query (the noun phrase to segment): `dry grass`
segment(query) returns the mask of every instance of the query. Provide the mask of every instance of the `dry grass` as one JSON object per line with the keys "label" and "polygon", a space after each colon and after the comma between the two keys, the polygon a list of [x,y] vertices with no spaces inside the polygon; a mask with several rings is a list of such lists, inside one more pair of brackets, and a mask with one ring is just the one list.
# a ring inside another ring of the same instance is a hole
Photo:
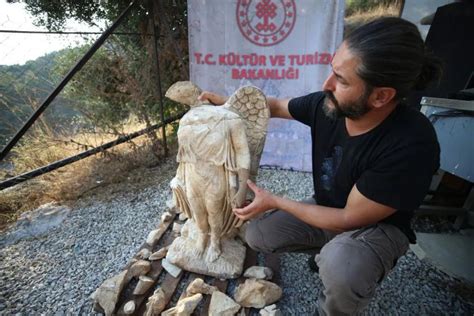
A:
{"label": "dry grass", "polygon": [[345,25],[344,30],[345,34],[346,34],[355,28],[364,24],[379,17],[388,16],[399,16],[401,3],[399,1],[395,1],[390,4],[381,4],[372,8],[369,10],[359,10],[354,12],[350,15],[345,17]]}
{"label": "dry grass", "polygon": [[[122,181],[129,171],[138,167],[157,165],[160,161],[159,155],[153,153],[157,151],[146,136],[142,136],[128,143],[119,145],[100,154],[95,155],[23,183],[11,188],[0,191],[0,230],[17,218],[21,212],[35,208],[45,203],[54,201],[69,204],[88,192],[99,186]],[[33,136],[26,140],[23,145],[17,148],[14,160],[16,174],[23,173],[116,139],[116,135],[101,133],[81,133],[72,138],[68,137],[53,138],[42,134]],[[390,4],[377,6],[365,11],[355,11],[345,18],[345,33],[360,25],[381,16],[398,16],[400,9],[400,1],[395,0]],[[133,119],[124,124],[121,132],[125,134],[142,129],[143,125],[138,124]],[[0,178],[6,178],[5,172],[0,171]]]}
{"label": "dry grass", "polygon": [[[147,136],[140,136],[134,140],[114,147],[102,153],[97,154],[7,189],[0,191],[0,230],[17,219],[22,212],[36,208],[41,205],[50,202],[58,202],[66,204],[70,204],[81,196],[91,191],[97,187],[122,181],[129,171],[142,166],[155,166],[161,161],[162,153],[156,154],[157,146],[152,144]],[[46,136],[31,138],[26,140],[23,145],[17,148],[14,161],[16,174],[20,174],[62,159],[117,138],[115,135],[99,133],[82,133],[70,138],[62,137],[53,139]],[[127,133],[141,129],[143,126],[131,123],[123,129]]]}

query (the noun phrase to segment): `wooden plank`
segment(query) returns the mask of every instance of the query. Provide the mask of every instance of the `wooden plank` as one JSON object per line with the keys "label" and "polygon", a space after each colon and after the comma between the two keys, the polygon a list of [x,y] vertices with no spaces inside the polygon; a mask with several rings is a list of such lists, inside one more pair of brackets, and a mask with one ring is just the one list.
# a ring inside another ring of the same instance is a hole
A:
{"label": "wooden plank", "polygon": [[181,279],[184,273],[182,271],[175,279],[171,274],[166,274],[164,279],[160,286],[165,294],[165,301],[167,306],[166,309],[170,308],[172,306],[168,306],[169,303]]}
{"label": "wooden plank", "polygon": [[[229,280],[224,279],[220,279],[214,278],[211,283],[209,284],[217,287],[219,291],[220,291],[225,294],[227,289],[228,281]],[[203,307],[200,314],[202,316],[207,316],[209,313],[209,308],[211,297],[211,295],[206,295],[204,300],[203,301]]]}
{"label": "wooden plank", "polygon": [[221,292],[226,293],[228,282],[228,280],[224,279],[215,279],[212,285],[216,286]]}
{"label": "wooden plank", "polygon": [[271,281],[277,284],[279,284],[281,279],[280,270],[280,258],[279,254],[266,254],[264,255],[265,261],[265,266],[270,268],[273,272],[273,277]]}
{"label": "wooden plank", "polygon": [[[136,282],[130,283],[131,286],[127,288],[127,290],[123,292],[119,301],[120,305],[119,311],[118,311],[117,315],[124,315],[123,310],[124,305],[130,300],[134,300],[136,305],[136,311],[138,311],[143,304],[143,303],[147,301],[148,297],[151,296],[154,290],[157,280],[163,269],[161,264],[161,260],[157,261],[151,261],[151,270],[146,274],[156,282],[146,293],[139,295],[134,295],[133,291],[136,285]],[[137,316],[137,313],[132,314]]]}
{"label": "wooden plank", "polygon": [[[188,285],[197,278],[206,279],[204,275],[184,271],[176,278],[165,272],[161,264],[161,260],[153,261],[151,271],[146,275],[157,281],[162,273],[166,273],[162,279],[160,286],[163,290],[165,294],[166,309],[171,308],[170,303],[173,296],[181,281],[183,281],[183,275],[187,275],[187,282],[186,287],[184,287],[179,299],[185,297],[185,290]],[[122,293],[118,306],[120,306],[119,315],[123,313],[123,306],[129,301],[133,299],[137,307],[134,315],[143,315],[146,309],[146,304],[147,300],[152,294],[156,288],[156,283],[145,294],[139,295],[132,295],[137,282],[135,277],[127,286]],[[276,283],[280,282],[280,259],[278,255],[273,254],[269,255],[265,255],[265,265],[272,269],[274,273],[272,281]],[[148,248],[151,252],[158,250],[158,244],[172,224],[176,221],[176,215],[173,215],[173,219],[159,226],[159,236],[152,246],[145,243],[140,247],[138,251],[144,248]],[[246,250],[246,255],[243,268],[244,272],[248,268],[257,264],[257,252],[247,247]],[[192,314],[208,315],[211,296],[207,294],[198,308],[198,311]],[[226,293],[227,287],[230,281],[214,278],[208,283],[217,287],[221,292]],[[175,234],[169,233],[163,241],[160,248],[170,245],[176,236]],[[242,276],[236,280],[236,287],[246,281],[246,279]],[[249,314],[256,309],[244,308],[245,315],[251,315]],[[133,263],[129,262],[125,269],[128,269]],[[138,259],[138,253],[134,257]]]}
{"label": "wooden plank", "polygon": [[[246,269],[257,264],[257,252],[247,246],[246,249],[246,258],[245,258],[243,271],[245,272]],[[237,279],[237,286],[245,282],[246,278],[242,276]],[[250,315],[250,312],[251,308],[244,308],[244,311],[246,316]]]}
{"label": "wooden plank", "polygon": [[183,291],[180,296],[178,300],[180,300],[184,298],[186,294],[186,289],[194,280],[198,278],[202,278],[204,281],[204,278],[205,276],[195,273],[191,272],[189,274],[188,280],[185,287],[184,287]]}
{"label": "wooden plank", "polygon": [[[132,315],[142,315],[144,312],[146,307],[146,303],[148,299],[153,293],[158,279],[163,270],[160,259],[155,261],[151,261],[151,269],[146,275],[154,280],[155,282],[146,293],[139,295],[135,295],[133,294],[137,281],[133,280],[128,284],[121,294],[120,298],[117,305],[119,308],[117,314],[120,315],[124,315],[123,308],[126,303],[131,300],[135,301],[136,307],[136,311]],[[169,221],[159,225],[159,230],[158,237],[151,246],[145,242],[139,249],[134,258],[139,259],[137,258],[139,250],[146,248],[152,252],[159,249],[155,249],[160,240],[171,225],[176,217],[174,213],[172,219]],[[170,233],[163,242],[164,246],[169,245],[174,239],[174,235]],[[133,260],[127,264],[126,269],[130,268],[133,263]]]}

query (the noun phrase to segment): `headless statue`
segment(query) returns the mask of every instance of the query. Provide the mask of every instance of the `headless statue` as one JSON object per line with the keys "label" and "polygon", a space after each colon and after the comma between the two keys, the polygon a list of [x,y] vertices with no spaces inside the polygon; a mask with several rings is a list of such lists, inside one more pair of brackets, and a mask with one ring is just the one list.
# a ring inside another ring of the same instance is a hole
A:
{"label": "headless statue", "polygon": [[247,179],[255,179],[262,150],[269,115],[264,95],[255,87],[245,87],[240,89],[222,106],[213,106],[197,100],[201,90],[190,82],[177,82],[167,91],[166,97],[188,105],[192,108],[181,118],[178,133],[179,146],[177,160],[179,164],[175,178],[170,182],[176,206],[188,216],[196,225],[198,231],[193,251],[200,256],[206,254],[204,258],[206,262],[213,262],[218,259],[222,252],[221,240],[235,237],[237,229],[243,223],[232,213],[232,208],[241,207],[247,196]]}
{"label": "headless statue", "polygon": [[245,125],[238,115],[223,107],[203,105],[198,107],[194,107],[181,119],[178,134],[179,148],[177,158],[179,165],[176,176],[173,180],[172,185],[173,192],[180,208],[195,222],[199,230],[199,234],[196,246],[199,253],[203,253],[206,249],[210,238],[209,248],[206,260],[215,261],[221,252],[220,240],[225,234],[230,234],[237,223],[236,217],[232,213],[232,208],[239,206],[245,201],[246,189],[246,182],[249,176],[250,162],[250,155],[245,132]]}

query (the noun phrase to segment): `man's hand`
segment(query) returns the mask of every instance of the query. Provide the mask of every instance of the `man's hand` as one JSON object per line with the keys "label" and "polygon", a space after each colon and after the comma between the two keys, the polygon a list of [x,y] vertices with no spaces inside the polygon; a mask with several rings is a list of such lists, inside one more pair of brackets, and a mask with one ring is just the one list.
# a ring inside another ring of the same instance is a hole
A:
{"label": "man's hand", "polygon": [[248,180],[247,183],[249,187],[254,193],[255,197],[252,203],[243,208],[237,208],[233,209],[233,211],[237,217],[243,220],[247,220],[254,217],[259,214],[264,212],[268,210],[276,208],[275,196],[269,192],[262,189],[258,187],[250,180]]}
{"label": "man's hand", "polygon": [[216,105],[220,105],[224,104],[227,100],[228,98],[224,96],[219,95],[208,91],[203,91],[198,98],[198,100],[203,101],[209,101],[211,104]]}

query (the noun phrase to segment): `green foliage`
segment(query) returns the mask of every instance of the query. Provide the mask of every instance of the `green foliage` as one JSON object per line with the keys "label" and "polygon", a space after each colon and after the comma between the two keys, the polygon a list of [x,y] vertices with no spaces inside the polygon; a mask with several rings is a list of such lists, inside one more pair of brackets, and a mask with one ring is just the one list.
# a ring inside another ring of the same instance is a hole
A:
{"label": "green foliage", "polygon": [[[127,106],[130,101],[129,94],[124,87],[124,80],[119,64],[121,59],[104,48],[100,48],[89,61],[73,78],[66,87],[64,91],[64,96],[73,103],[75,108],[93,125],[105,130],[118,125],[129,116],[130,112]],[[54,78],[62,78],[85,53],[89,48],[89,44],[76,48],[65,50],[63,54],[57,56],[55,66],[52,73]]]}
{"label": "green foliage", "polygon": [[[42,102],[53,89],[56,82],[51,79],[50,73],[54,65],[55,60],[62,52],[56,52],[48,54],[33,61],[29,61],[23,65],[14,65],[10,66],[0,65],[0,146],[4,145]],[[67,101],[60,97],[51,109],[43,114],[39,123],[34,125],[36,129],[48,129],[47,125],[51,122],[62,122],[67,125],[65,118],[74,116],[75,114]]]}
{"label": "green foliage", "polygon": [[374,8],[380,6],[389,6],[395,3],[399,4],[402,0],[346,0],[346,13],[345,11],[346,16],[350,16],[356,12],[369,11]]}

